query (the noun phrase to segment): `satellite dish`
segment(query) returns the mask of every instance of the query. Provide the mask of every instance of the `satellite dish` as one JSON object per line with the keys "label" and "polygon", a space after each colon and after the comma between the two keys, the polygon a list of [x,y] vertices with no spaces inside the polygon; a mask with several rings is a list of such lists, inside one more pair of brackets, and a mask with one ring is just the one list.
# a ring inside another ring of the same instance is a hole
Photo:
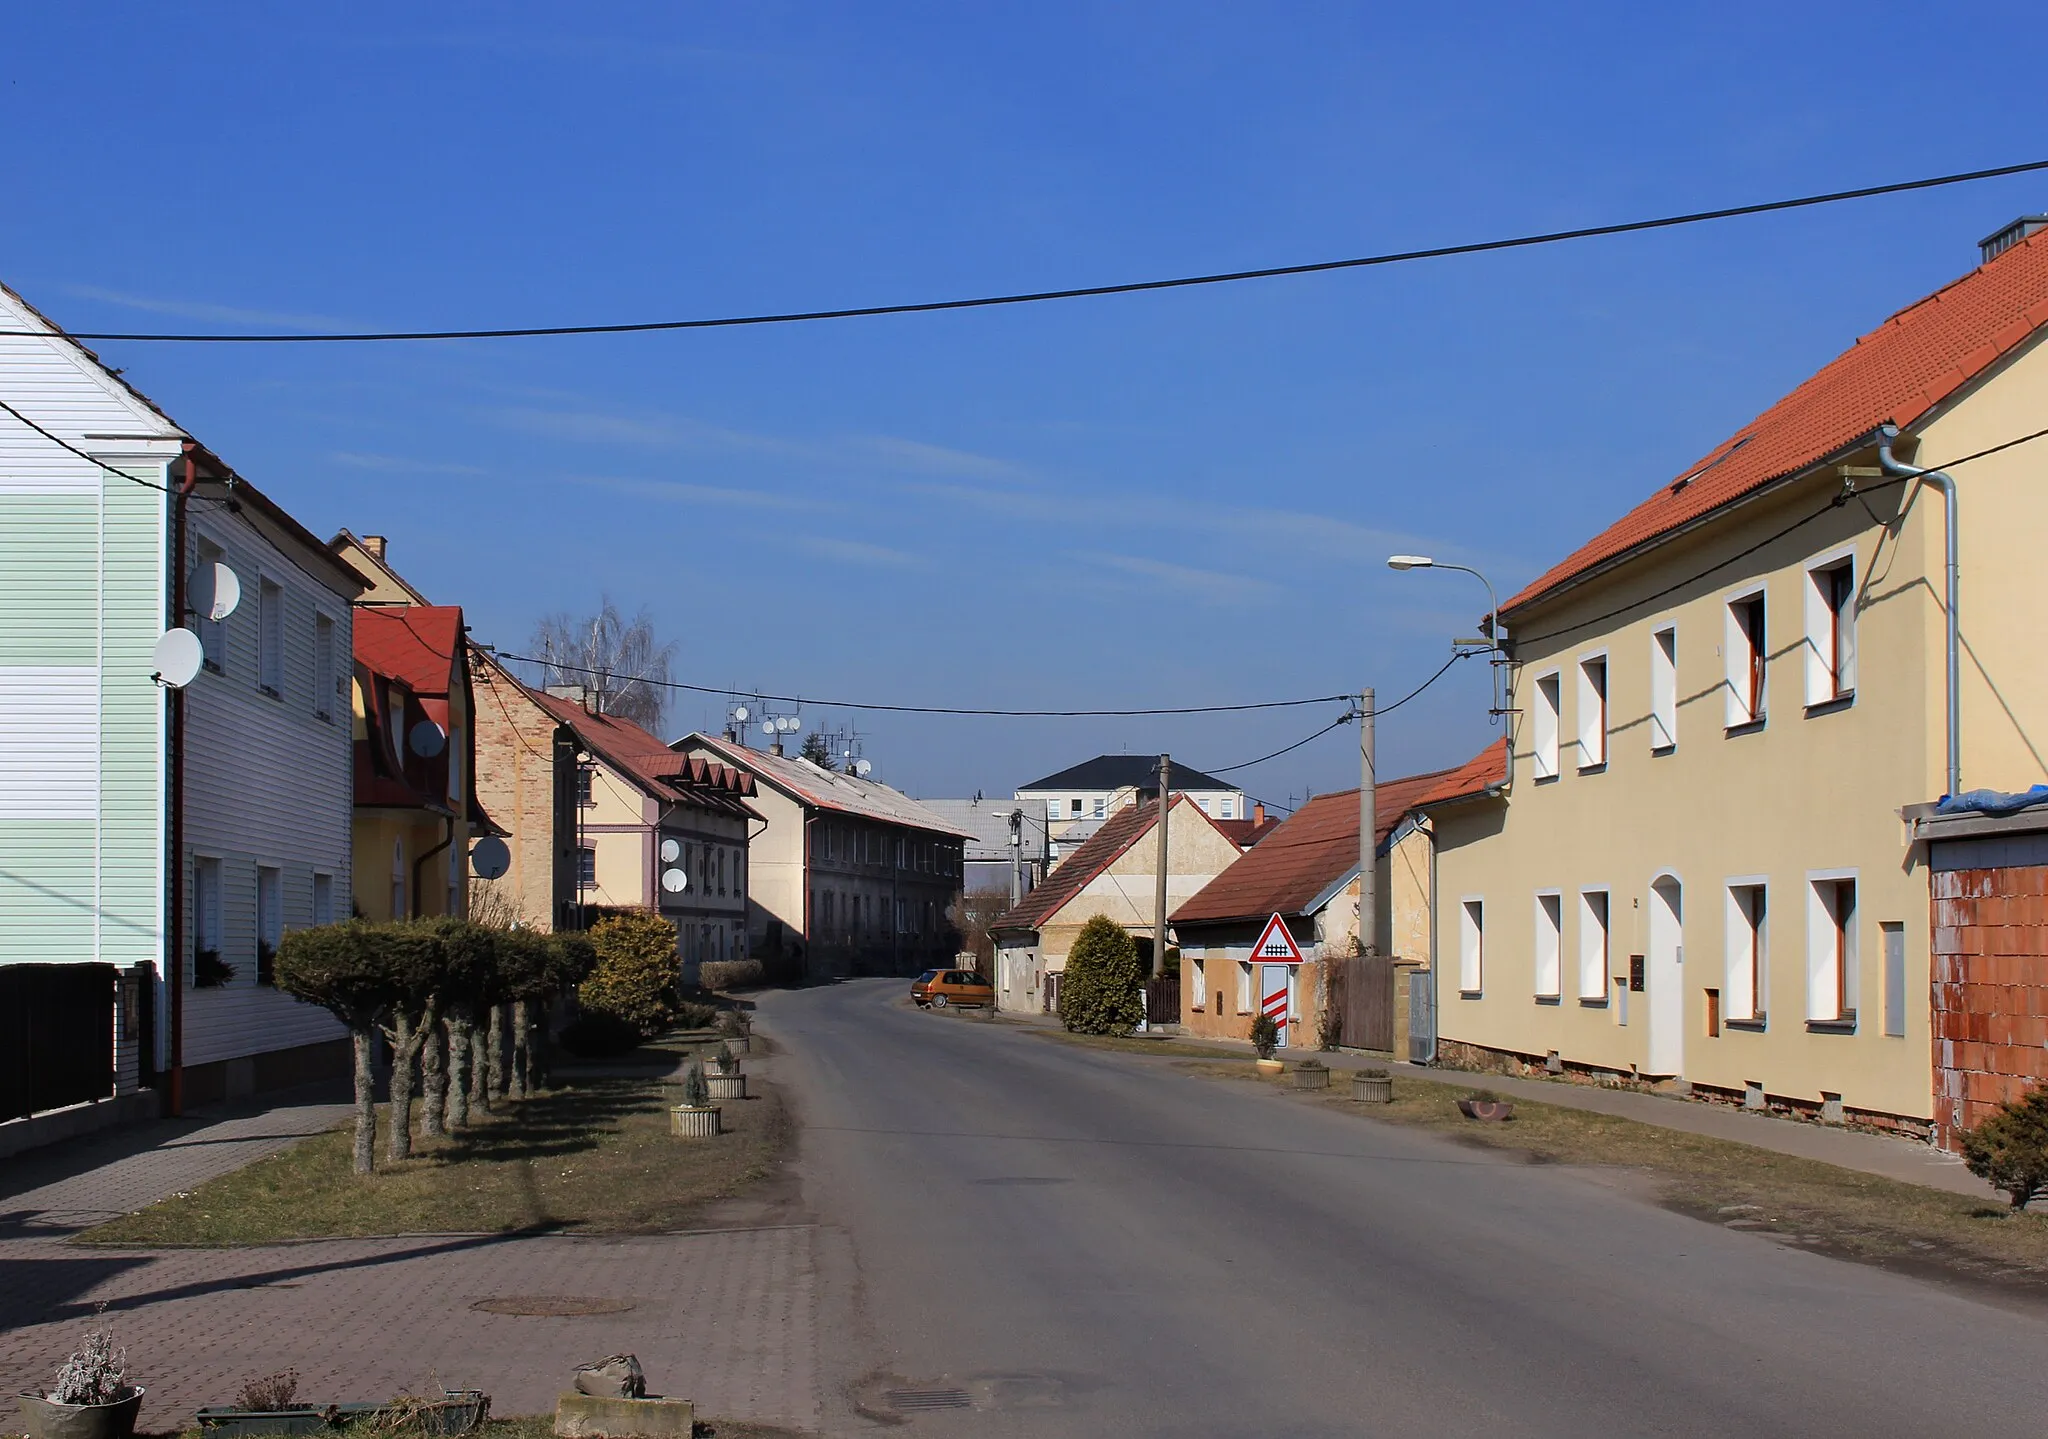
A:
{"label": "satellite dish", "polygon": [[777,722],[772,720],[764,720],[761,727],[763,732],[770,735],[777,733],[779,728]]}
{"label": "satellite dish", "polygon": [[872,763],[862,758],[853,766],[858,777],[866,777],[872,770]]}
{"label": "satellite dish", "polygon": [[783,718],[779,723],[784,732],[794,733],[800,728],[801,720],[795,716],[789,716]]}
{"label": "satellite dish", "polygon": [[680,857],[681,849],[679,842],[671,838],[662,840],[660,847],[660,856],[663,862],[672,864]]}
{"label": "satellite dish", "polygon": [[503,839],[493,835],[487,835],[476,843],[470,850],[472,871],[477,877],[487,880],[494,880],[501,877],[508,871],[511,857],[509,848]]}
{"label": "satellite dish", "polygon": [[745,723],[750,717],[749,708],[744,705],[734,707],[734,717],[738,722]]}
{"label": "satellite dish", "polygon": [[241,587],[235,571],[223,561],[200,566],[194,573],[189,603],[193,612],[211,621],[223,620],[235,611],[241,599]]}
{"label": "satellite dish", "polygon": [[165,631],[152,650],[153,680],[173,689],[183,689],[196,677],[204,661],[204,652],[198,636],[191,630],[181,627]]}
{"label": "satellite dish", "polygon": [[663,871],[661,877],[661,885],[664,891],[674,894],[683,893],[688,887],[688,876],[682,868],[668,868]]}
{"label": "satellite dish", "polygon": [[408,734],[408,743],[413,753],[423,758],[432,758],[440,755],[446,746],[447,734],[437,723],[430,719],[422,719],[412,726]]}

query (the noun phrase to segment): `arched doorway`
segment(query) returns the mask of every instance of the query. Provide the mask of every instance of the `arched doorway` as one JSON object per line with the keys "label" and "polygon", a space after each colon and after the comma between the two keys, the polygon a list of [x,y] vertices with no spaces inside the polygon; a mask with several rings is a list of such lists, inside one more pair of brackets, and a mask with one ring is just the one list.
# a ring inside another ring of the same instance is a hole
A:
{"label": "arched doorway", "polygon": [[1659,1076],[1676,1076],[1684,1074],[1683,1037],[1683,911],[1682,884],[1675,875],[1660,875],[1651,885],[1649,927],[1644,986],[1647,1035],[1646,1073]]}

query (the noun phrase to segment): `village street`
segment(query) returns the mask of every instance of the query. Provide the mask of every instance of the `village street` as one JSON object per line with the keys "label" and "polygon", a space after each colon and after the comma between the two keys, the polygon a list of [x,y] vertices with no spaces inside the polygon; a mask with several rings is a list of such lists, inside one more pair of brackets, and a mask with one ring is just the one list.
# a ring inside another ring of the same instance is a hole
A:
{"label": "village street", "polygon": [[2048,1323],[1869,1267],[1819,1257],[1664,1211],[1591,1174],[1515,1161],[1143,1059],[1057,1044],[1017,1026],[918,1012],[903,1005],[901,981],[879,980],[763,996],[762,1026],[780,1039],[802,1118],[806,1195],[824,1231],[852,1243],[822,1245],[822,1366],[828,1423],[854,1425],[840,1389],[886,1414],[888,1390],[904,1391],[916,1433],[992,1435],[1921,1434],[2032,1425],[2048,1395],[2040,1364]]}

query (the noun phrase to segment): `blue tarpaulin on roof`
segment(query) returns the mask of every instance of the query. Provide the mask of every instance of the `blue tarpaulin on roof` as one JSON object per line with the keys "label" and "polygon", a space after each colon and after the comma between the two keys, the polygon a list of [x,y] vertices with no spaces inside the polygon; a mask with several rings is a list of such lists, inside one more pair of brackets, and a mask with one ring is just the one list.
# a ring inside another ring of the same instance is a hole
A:
{"label": "blue tarpaulin on roof", "polygon": [[2037,784],[2023,793],[2010,793],[1991,790],[1972,790],[1958,795],[1944,796],[1937,805],[1937,813],[1944,815],[1962,813],[2009,814],[2048,803],[2048,785]]}

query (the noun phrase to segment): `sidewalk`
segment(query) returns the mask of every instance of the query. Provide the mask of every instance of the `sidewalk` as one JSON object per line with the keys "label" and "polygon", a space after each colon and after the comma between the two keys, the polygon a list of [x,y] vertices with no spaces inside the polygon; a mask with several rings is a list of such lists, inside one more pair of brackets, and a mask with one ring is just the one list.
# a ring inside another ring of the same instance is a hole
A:
{"label": "sidewalk", "polygon": [[[1506,1096],[1611,1115],[1675,1131],[1725,1140],[2006,1205],[2006,1197],[1967,1171],[1959,1157],[1920,1142],[1874,1133],[1819,1125],[1680,1097],[1555,1080],[1526,1079],[1399,1063],[1360,1052],[1282,1051],[1289,1060],[1313,1053],[1337,1072],[1380,1066],[1401,1077],[1468,1089],[1485,1088]],[[1249,1043],[1166,1034],[1149,1036],[1161,1042],[1212,1048],[1219,1056],[1250,1055]],[[1056,1018],[1007,1014],[1001,1018],[1027,1026],[1058,1028]]]}

